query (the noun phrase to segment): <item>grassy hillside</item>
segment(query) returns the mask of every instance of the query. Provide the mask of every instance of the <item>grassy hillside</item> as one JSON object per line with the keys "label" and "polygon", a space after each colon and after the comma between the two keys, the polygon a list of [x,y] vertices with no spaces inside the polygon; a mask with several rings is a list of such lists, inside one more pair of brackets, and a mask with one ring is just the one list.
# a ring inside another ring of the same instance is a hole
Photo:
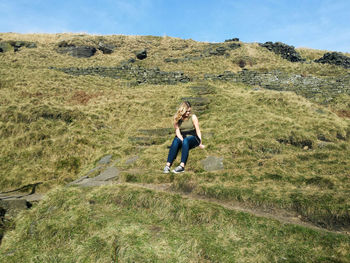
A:
{"label": "grassy hillside", "polygon": [[[184,192],[255,208],[282,209],[324,228],[349,231],[350,219],[350,145],[350,94],[346,92],[327,93],[331,98],[304,97],[291,91],[277,91],[232,80],[208,80],[205,75],[239,74],[243,69],[250,72],[269,73],[276,70],[308,81],[313,78],[338,85],[349,76],[350,70],[339,66],[315,63],[326,51],[306,49],[297,49],[305,62],[292,63],[255,43],[239,43],[240,47],[230,48],[230,42],[212,44],[166,37],[140,36],[96,36],[67,34],[45,35],[0,34],[1,41],[31,41],[37,44],[36,48],[21,48],[16,52],[0,53],[0,192],[43,181],[38,190],[43,193],[81,177],[91,170],[102,157],[108,154],[113,155],[114,165],[122,171],[118,181],[134,183],[170,184],[172,190]],[[111,208],[104,200],[95,213],[106,213],[106,223],[118,211],[120,218],[108,226],[98,227],[101,219],[92,218],[94,229],[82,228],[72,239],[75,253],[82,251],[96,256],[96,261],[107,262],[101,251],[91,247],[101,239],[109,244],[103,248],[110,252],[114,246],[106,229],[112,227],[121,231],[121,253],[127,250],[128,238],[139,244],[138,254],[121,254],[125,263],[147,255],[162,262],[165,251],[169,251],[170,262],[180,254],[177,243],[187,244],[182,262],[186,262],[195,254],[193,262],[214,262],[211,256],[205,255],[200,251],[212,251],[216,258],[220,256],[214,241],[207,247],[203,247],[206,239],[219,240],[225,250],[231,251],[235,244],[228,242],[227,233],[195,227],[188,242],[182,234],[196,222],[189,221],[183,226],[172,217],[160,227],[167,233],[156,239],[157,252],[143,243],[151,238],[146,232],[144,239],[135,234],[141,226],[156,224],[158,212],[152,209],[150,218],[140,218],[144,210],[132,212],[125,206]],[[161,174],[173,136],[171,118],[184,97],[194,101],[194,111],[199,117],[205,150],[196,149],[191,151],[186,173],[174,176]],[[3,247],[10,249],[24,234],[31,221],[37,221],[35,213],[43,211],[45,220],[54,220],[53,226],[66,218],[76,217],[79,222],[78,213],[91,213],[83,208],[84,199],[73,199],[80,195],[89,196],[85,190],[59,188],[35,209],[19,217],[16,230],[5,236]],[[323,243],[318,234],[308,232],[307,245],[300,243],[291,257],[296,262],[319,262],[323,256],[334,254],[338,262],[346,262],[345,251],[350,251],[343,241],[348,237],[323,234],[331,241]],[[59,45],[91,46],[98,47],[101,42],[115,46],[113,53],[105,55],[100,49],[90,58],[79,58],[57,52]],[[265,253],[265,245],[261,244],[260,249],[253,249],[251,241],[246,240],[235,255],[238,262],[250,262],[258,254],[261,262],[280,261],[273,252]],[[73,197],[72,210],[78,209],[76,214],[53,218],[44,211],[49,205],[61,207],[66,200],[56,200],[58,193]],[[300,240],[303,230],[287,226],[276,226],[274,222],[263,221],[264,228],[285,233],[280,238],[291,235]],[[208,156],[223,157],[224,171],[206,172],[200,162]],[[32,247],[33,252],[22,251],[20,255],[44,253],[42,262],[50,259],[32,236],[24,246]],[[197,206],[214,211],[206,204],[193,204],[181,199],[185,215]],[[271,236],[267,236],[271,246],[278,250],[287,251],[294,237],[282,249],[280,241]],[[250,240],[260,240],[263,235],[259,227],[247,225],[246,232],[257,231]],[[62,248],[51,261],[62,261],[69,248]],[[148,56],[144,61],[136,59],[135,52],[146,48]],[[228,227],[227,211],[219,210],[222,227]],[[323,254],[305,252],[307,246],[316,246]],[[93,190],[96,195],[103,199],[104,192],[113,190],[101,188]],[[159,202],[168,204],[174,202],[173,197],[161,196]],[[118,193],[125,195],[135,190],[116,187]],[[133,217],[135,227],[131,230],[124,224]],[[230,262],[230,258],[223,253],[221,262]],[[329,246],[334,240],[342,249]],[[66,237],[58,238],[58,242],[67,243]],[[78,246],[81,239],[87,242],[83,247]],[[152,199],[155,194],[147,192],[147,198]],[[174,239],[168,234],[179,231]],[[243,226],[248,219],[238,219]],[[288,88],[292,83],[280,83]],[[73,261],[68,255],[64,262]],[[127,62],[132,57],[136,62]],[[50,229],[43,233],[49,236]],[[219,48],[226,48],[222,54]],[[283,257],[290,259],[285,252]]]}
{"label": "grassy hillside", "polygon": [[277,221],[254,217],[244,213],[231,211],[208,203],[183,199],[178,196],[123,185],[98,188],[93,190],[72,188],[66,189],[61,188],[53,190],[40,205],[18,218],[16,231],[10,232],[6,241],[1,248],[0,259],[7,262],[22,262],[24,258],[29,262],[349,262],[350,237],[311,230],[301,227],[281,224]]}

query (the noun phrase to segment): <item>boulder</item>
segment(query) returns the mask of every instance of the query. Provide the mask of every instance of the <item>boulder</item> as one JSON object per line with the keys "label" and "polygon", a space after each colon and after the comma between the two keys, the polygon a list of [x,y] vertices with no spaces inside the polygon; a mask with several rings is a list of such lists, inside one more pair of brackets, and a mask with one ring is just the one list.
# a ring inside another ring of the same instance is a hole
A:
{"label": "boulder", "polygon": [[296,52],[294,46],[290,46],[285,44],[281,42],[277,42],[275,43],[271,42],[267,42],[263,44],[258,44],[263,47],[264,47],[273,52],[292,62],[298,62],[305,61],[305,59],[302,59],[299,53]]}
{"label": "boulder", "polygon": [[74,57],[83,58],[87,58],[93,56],[96,52],[97,51],[95,47],[87,46],[79,46],[69,45],[65,46],[65,43],[61,43],[61,45],[58,49],[57,52],[63,54],[67,54]]}
{"label": "boulder", "polygon": [[317,60],[315,60],[315,62],[325,64],[330,64],[344,67],[345,68],[350,68],[350,57],[344,55],[338,52],[327,52],[329,53],[325,53],[323,57]]}
{"label": "boulder", "polygon": [[142,60],[146,58],[147,58],[147,50],[143,49],[144,50],[141,50],[137,52],[136,53],[136,57],[141,60]]}
{"label": "boulder", "polygon": [[209,172],[213,171],[222,170],[224,169],[223,160],[223,158],[222,157],[208,156],[207,158],[201,161],[201,163],[203,167],[203,169]]}
{"label": "boulder", "polygon": [[113,53],[113,52],[116,47],[113,45],[108,44],[101,42],[99,42],[98,47],[98,49],[102,51],[104,55],[105,54],[109,54]]}

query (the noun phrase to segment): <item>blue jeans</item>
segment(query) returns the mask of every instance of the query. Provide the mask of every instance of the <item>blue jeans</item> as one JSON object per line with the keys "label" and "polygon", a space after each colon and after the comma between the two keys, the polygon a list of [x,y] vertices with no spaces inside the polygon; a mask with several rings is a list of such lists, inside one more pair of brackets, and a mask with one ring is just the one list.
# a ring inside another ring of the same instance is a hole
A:
{"label": "blue jeans", "polygon": [[184,138],[183,142],[177,137],[175,137],[170,148],[167,160],[171,165],[177,156],[178,152],[182,147],[181,161],[185,164],[186,164],[188,158],[189,152],[189,150],[194,148],[198,146],[200,142],[198,137],[196,136],[192,136],[192,135]]}

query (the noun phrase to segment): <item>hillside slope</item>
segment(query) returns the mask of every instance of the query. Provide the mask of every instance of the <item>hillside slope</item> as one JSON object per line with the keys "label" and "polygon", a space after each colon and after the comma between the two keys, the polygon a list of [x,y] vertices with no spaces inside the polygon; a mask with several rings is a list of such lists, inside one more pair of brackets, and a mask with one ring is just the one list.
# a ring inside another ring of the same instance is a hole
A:
{"label": "hillside slope", "polygon": [[[350,157],[350,69],[346,67],[346,53],[343,66],[314,62],[328,51],[297,49],[300,62],[293,62],[259,44],[230,41],[223,43],[206,43],[167,37],[139,36],[98,36],[65,34],[47,35],[43,34],[25,35],[3,32],[0,36],[0,113],[0,191],[4,192],[29,184],[42,182],[36,191],[44,193],[57,186],[63,186],[85,175],[95,167],[103,156],[112,155],[113,162],[108,165],[119,168],[118,182],[151,183],[170,183],[172,190],[240,204],[251,207],[286,210],[307,221],[324,228],[349,231],[350,221]],[[196,149],[191,151],[186,173],[174,176],[161,174],[173,135],[172,117],[179,103],[185,99],[191,101],[200,122],[205,150]],[[224,167],[214,171],[207,170],[201,162],[209,156],[222,158]],[[94,170],[89,176],[96,176],[100,170]],[[334,252],[341,262],[346,259]],[[34,220],[29,214],[21,217]],[[19,227],[16,235],[23,235]],[[8,243],[5,247],[11,247],[10,235]],[[97,192],[102,195],[104,190],[100,188]],[[45,204],[39,204],[36,211]]]}

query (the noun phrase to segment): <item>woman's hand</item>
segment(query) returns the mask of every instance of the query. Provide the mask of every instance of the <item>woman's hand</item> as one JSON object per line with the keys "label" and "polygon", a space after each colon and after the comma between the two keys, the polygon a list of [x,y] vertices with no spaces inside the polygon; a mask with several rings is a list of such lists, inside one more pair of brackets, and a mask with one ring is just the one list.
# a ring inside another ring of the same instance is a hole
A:
{"label": "woman's hand", "polygon": [[205,147],[205,145],[201,144],[199,146],[200,149],[204,149]]}

